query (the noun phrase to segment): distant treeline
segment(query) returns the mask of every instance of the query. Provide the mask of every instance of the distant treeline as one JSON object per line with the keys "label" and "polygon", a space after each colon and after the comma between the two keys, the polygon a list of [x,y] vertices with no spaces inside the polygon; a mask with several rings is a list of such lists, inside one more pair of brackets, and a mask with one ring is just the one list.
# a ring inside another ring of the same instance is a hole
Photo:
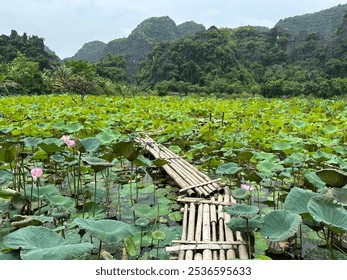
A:
{"label": "distant treeline", "polygon": [[66,92],[78,93],[82,96],[89,94],[110,94],[129,93],[136,94],[142,91],[150,91],[163,95],[175,92],[186,94],[192,93],[211,94],[260,94],[267,97],[303,95],[312,95],[322,97],[329,97],[347,94],[347,15],[329,39],[319,33],[302,32],[295,36],[280,27],[269,29],[249,26],[233,29],[212,27],[206,30],[186,34],[178,39],[156,43],[153,50],[132,70],[136,71],[129,74],[128,57],[109,54],[94,62],[78,60],[67,60],[63,61],[45,48],[43,39],[36,36],[19,35],[13,30],[9,36],[5,35],[0,36],[0,95],[25,94],[40,94]]}

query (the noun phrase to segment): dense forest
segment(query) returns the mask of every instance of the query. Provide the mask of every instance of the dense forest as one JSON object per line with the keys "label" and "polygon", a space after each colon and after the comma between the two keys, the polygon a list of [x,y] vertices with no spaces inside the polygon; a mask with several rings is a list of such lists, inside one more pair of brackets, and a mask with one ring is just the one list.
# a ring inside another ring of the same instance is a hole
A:
{"label": "dense forest", "polygon": [[[135,94],[141,91],[153,91],[162,95],[177,92],[181,93],[218,94],[259,94],[269,97],[279,96],[312,95],[323,97],[329,97],[345,94],[347,90],[347,5],[340,5],[317,13],[282,20],[272,29],[261,27],[246,26],[233,29],[211,27],[206,30],[204,26],[193,22],[188,22],[178,25],[168,17],[156,17],[148,19],[139,24],[127,38],[116,39],[106,44],[99,41],[87,43],[77,53],[74,57],[62,61],[45,47],[43,39],[36,36],[19,35],[14,29],[9,36],[5,35],[0,36],[0,95],[21,94],[38,94],[68,92],[80,93],[82,97],[88,94],[116,94],[130,92]],[[293,25],[309,27],[298,32],[291,29]],[[318,26],[324,23],[321,29],[309,29],[310,26]],[[333,30],[328,37],[323,30]],[[295,24],[302,21],[302,25]]]}

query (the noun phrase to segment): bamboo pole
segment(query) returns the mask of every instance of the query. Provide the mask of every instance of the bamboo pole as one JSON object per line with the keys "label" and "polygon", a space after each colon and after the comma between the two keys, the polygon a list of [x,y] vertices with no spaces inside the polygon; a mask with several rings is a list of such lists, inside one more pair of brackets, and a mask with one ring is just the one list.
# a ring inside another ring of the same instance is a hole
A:
{"label": "bamboo pole", "polygon": [[185,260],[193,260],[193,251],[192,250],[188,250],[186,251]]}
{"label": "bamboo pole", "polygon": [[224,217],[225,231],[226,241],[234,241],[234,238],[232,230],[227,226],[227,223],[231,221],[230,215],[225,212],[224,213]]}
{"label": "bamboo pole", "polygon": [[201,198],[185,197],[179,196],[177,199],[178,202],[186,203],[190,203],[193,202],[197,204],[205,204],[205,203],[217,205],[228,206],[230,205],[230,203],[221,201],[222,202],[214,201],[205,198]]}
{"label": "bamboo pole", "polygon": [[184,260],[185,258],[185,252],[186,251],[183,250],[179,251],[178,258],[178,260]]}
{"label": "bamboo pole", "polygon": [[196,229],[195,240],[196,242],[201,241],[202,231],[203,215],[203,204],[200,204],[198,207],[198,212],[196,225]]}
{"label": "bamboo pole", "polygon": [[212,251],[208,249],[204,250],[203,251],[203,260],[212,260]]}
{"label": "bamboo pole", "polygon": [[189,213],[188,231],[187,241],[192,241],[194,240],[195,224],[195,215],[196,217],[195,210],[195,204],[193,203],[190,204]]}
{"label": "bamboo pole", "polygon": [[235,259],[236,257],[235,251],[233,249],[229,249],[228,251],[227,249],[227,259]]}
{"label": "bamboo pole", "polygon": [[[224,206],[220,205],[218,207],[217,217],[218,215],[218,227],[219,231],[218,238],[219,241],[223,241],[225,240],[224,223],[224,216],[223,207]],[[222,202],[223,201],[223,197],[224,196],[220,195],[218,197],[218,202]]]}
{"label": "bamboo pole", "polygon": [[187,240],[187,231],[188,215],[188,204],[185,204],[184,207],[183,219],[182,224],[182,234],[181,239],[183,240]]}
{"label": "bamboo pole", "polygon": [[214,260],[218,260],[218,254],[217,250],[214,250],[212,253],[212,259]]}
{"label": "bamboo pole", "polygon": [[207,204],[203,204],[204,208],[203,209],[203,241],[210,241],[211,239],[211,235],[210,218],[210,212],[209,205]]}
{"label": "bamboo pole", "polygon": [[[210,240],[214,241],[217,241],[217,220],[216,205],[212,204],[210,204],[210,209],[211,221],[212,239]],[[215,200],[214,198],[210,199],[214,202]]]}
{"label": "bamboo pole", "polygon": [[196,253],[194,257],[194,260],[203,260],[202,254],[200,253]]}
{"label": "bamboo pole", "polygon": [[248,252],[247,254],[247,249],[246,245],[239,245],[238,248],[239,258],[242,259],[249,259]]}
{"label": "bamboo pole", "polygon": [[225,251],[223,250],[219,250],[219,259],[221,260],[225,260]]}

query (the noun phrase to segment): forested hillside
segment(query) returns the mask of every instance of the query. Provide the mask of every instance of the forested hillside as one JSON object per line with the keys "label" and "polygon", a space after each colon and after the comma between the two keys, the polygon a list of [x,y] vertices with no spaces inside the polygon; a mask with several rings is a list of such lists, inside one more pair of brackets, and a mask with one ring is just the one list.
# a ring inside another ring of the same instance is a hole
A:
{"label": "forested hillside", "polygon": [[218,29],[213,27],[203,33],[199,33],[170,43],[160,43],[141,66],[138,75],[138,81],[141,85],[158,89],[162,93],[173,91],[184,92],[203,92],[236,93],[249,92],[262,94],[266,96],[310,94],[325,97],[343,94],[347,89],[347,82],[346,75],[347,71],[346,36],[347,19],[345,18],[331,42],[327,40],[319,33],[305,34],[294,36],[282,29],[274,28],[268,31],[255,28],[250,26],[237,28],[233,30],[225,28]]}
{"label": "forested hillside", "polygon": [[338,26],[340,26],[342,23],[344,15],[347,11],[347,4],[343,4],[345,5],[340,5],[324,10],[318,12],[281,19],[274,27],[286,29],[290,34],[297,36],[300,32],[313,33],[318,33],[322,34],[325,38],[331,38],[334,34]]}
{"label": "forested hillside", "polygon": [[[0,35],[0,95],[23,94],[36,94],[69,92],[78,93],[83,97],[87,94],[113,94],[154,90],[163,95],[173,92],[207,94],[259,94],[270,97],[277,96],[310,95],[328,97],[347,94],[347,14],[346,12],[330,37],[318,32],[302,32],[294,35],[286,29],[276,26],[271,29],[263,27],[247,26],[232,29],[211,27],[207,30],[201,25],[189,21],[177,26],[169,17],[151,18],[140,23],[127,38],[116,39],[107,44],[97,41],[86,43],[73,59],[62,61],[45,47],[43,40],[37,36],[28,37],[25,33],[21,36],[15,31],[8,35]],[[337,11],[337,17],[346,6],[340,5],[328,11]],[[322,13],[316,13],[316,17],[321,17]]]}
{"label": "forested hillside", "polygon": [[76,60],[74,59],[84,60],[90,62],[95,62],[108,54],[119,55],[124,56],[127,62],[127,70],[129,78],[135,73],[139,62],[147,56],[154,48],[158,43],[163,42],[172,41],[190,34],[203,31],[206,29],[203,25],[192,22],[187,22],[177,25],[172,19],[167,16],[163,17],[153,17],[145,20],[136,27],[127,38],[122,38],[113,40],[106,44],[102,44],[101,42],[93,42],[85,44],[78,52],[76,55],[69,59]]}

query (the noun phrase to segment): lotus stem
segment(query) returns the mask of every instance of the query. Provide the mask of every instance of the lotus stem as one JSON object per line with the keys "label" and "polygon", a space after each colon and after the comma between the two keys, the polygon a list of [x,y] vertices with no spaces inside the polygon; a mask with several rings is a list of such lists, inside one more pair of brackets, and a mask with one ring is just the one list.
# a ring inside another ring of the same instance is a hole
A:
{"label": "lotus stem", "polygon": [[94,175],[94,187],[95,185],[94,192],[94,198],[93,213],[93,217],[95,217],[96,207],[96,199],[97,187],[97,183],[96,174],[97,174],[95,170]]}

